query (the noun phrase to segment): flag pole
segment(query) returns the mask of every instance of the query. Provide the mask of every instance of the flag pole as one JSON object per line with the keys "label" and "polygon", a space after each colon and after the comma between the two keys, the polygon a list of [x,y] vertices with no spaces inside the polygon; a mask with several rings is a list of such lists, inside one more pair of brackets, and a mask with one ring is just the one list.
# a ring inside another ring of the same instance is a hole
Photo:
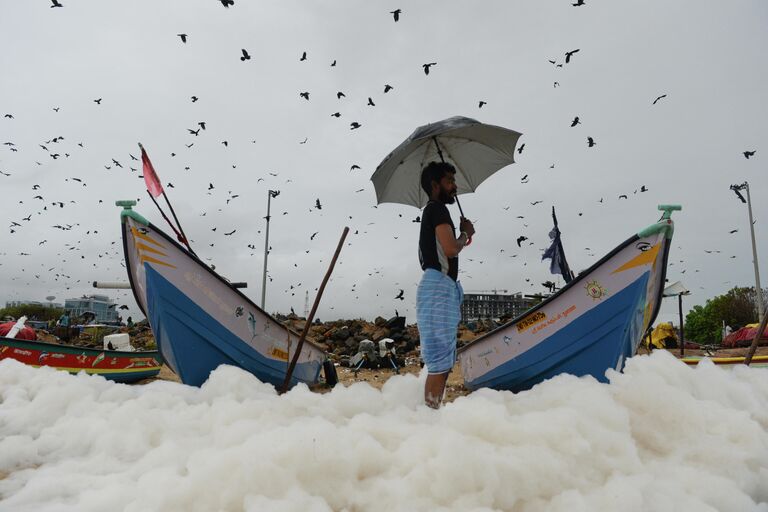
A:
{"label": "flag pole", "polygon": [[[148,193],[153,202],[176,235],[178,240],[185,245],[191,254],[195,255],[191,247],[172,206],[164,190],[157,174],[142,143],[140,141],[138,145],[141,151],[143,174]],[[177,225],[173,225],[156,200],[155,196],[163,195],[168,206]]]}
{"label": "flag pole", "polygon": [[177,226],[180,233],[180,238],[189,251],[194,255],[195,254],[191,247],[182,227],[168,198],[167,193],[163,192],[163,196],[172,214],[174,220]]}

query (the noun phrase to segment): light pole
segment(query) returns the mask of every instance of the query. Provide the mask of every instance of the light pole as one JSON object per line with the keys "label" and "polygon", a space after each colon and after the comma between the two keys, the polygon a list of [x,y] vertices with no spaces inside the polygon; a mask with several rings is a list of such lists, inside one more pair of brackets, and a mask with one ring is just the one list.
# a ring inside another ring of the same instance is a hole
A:
{"label": "light pole", "polygon": [[261,306],[262,310],[265,310],[265,299],[267,275],[267,264],[269,248],[269,230],[270,218],[271,198],[276,197],[281,193],[277,190],[268,190],[268,202],[266,220],[265,247],[263,275],[262,287]]}
{"label": "light pole", "polygon": [[[762,292],[760,281],[759,270],[752,212],[749,185],[746,181],[739,185],[731,185],[730,189],[734,191],[741,201],[748,205],[748,211],[751,236],[754,269],[756,284],[756,298],[758,314],[758,322],[762,323],[764,311]],[[742,190],[746,190],[747,199],[745,199],[740,192]]]}

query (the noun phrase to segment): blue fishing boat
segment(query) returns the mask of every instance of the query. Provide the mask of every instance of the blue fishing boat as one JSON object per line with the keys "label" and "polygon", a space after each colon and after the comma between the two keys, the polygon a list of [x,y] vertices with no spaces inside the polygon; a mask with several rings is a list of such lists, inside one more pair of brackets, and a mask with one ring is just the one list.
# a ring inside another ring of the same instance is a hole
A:
{"label": "blue fishing boat", "polygon": [[[185,384],[200,386],[214,369],[223,364],[236,366],[250,372],[260,380],[276,386],[282,385],[300,337],[255,304],[210,267],[132,209],[136,201],[117,201],[122,208],[121,219],[124,256],[131,286],[138,305],[149,321],[163,359]],[[321,370],[327,359],[323,348],[307,340],[303,345],[290,382],[291,387],[300,382],[310,385],[318,382]]]}
{"label": "blue fishing boat", "polygon": [[662,205],[658,208],[664,212],[660,220],[632,236],[549,298],[508,323],[478,338],[457,352],[466,386],[472,390],[483,387],[502,390],[521,391],[562,373],[580,376],[590,375],[602,382],[607,382],[606,372],[609,368],[621,371],[627,358],[634,355],[642,338],[657,316],[661,303],[669,251],[674,228],[671,212],[682,208],[677,205]]}

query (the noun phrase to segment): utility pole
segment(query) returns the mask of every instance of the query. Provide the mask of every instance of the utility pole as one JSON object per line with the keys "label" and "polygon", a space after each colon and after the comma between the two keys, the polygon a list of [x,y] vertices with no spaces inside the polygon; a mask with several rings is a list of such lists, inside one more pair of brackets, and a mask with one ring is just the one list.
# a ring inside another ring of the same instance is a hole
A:
{"label": "utility pole", "polygon": [[[760,281],[756,244],[750,193],[748,182],[745,182],[739,185],[731,185],[730,189],[734,191],[741,201],[748,205],[748,212],[752,246],[753,258],[756,286],[756,298],[758,314],[758,322],[762,323],[764,312],[764,306]],[[746,190],[746,201],[740,192],[741,190]]]}
{"label": "utility pole", "polygon": [[267,265],[269,249],[269,228],[271,216],[270,217],[271,202],[271,198],[276,197],[280,194],[280,191],[270,190],[268,192],[268,202],[266,219],[265,242],[264,264],[263,271],[261,305],[261,309],[265,311],[265,300],[267,276]]}

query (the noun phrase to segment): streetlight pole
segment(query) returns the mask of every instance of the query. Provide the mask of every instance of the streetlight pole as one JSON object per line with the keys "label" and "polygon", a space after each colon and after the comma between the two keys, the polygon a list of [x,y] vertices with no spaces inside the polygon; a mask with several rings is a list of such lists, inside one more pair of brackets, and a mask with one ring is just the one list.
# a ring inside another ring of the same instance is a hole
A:
{"label": "streetlight pole", "polygon": [[[762,323],[764,313],[763,308],[764,308],[760,280],[755,236],[752,210],[751,205],[751,200],[749,186],[748,182],[745,181],[742,185],[731,185],[731,188],[743,202],[747,203],[751,236],[754,269],[756,284],[756,298],[758,314],[758,322]],[[746,190],[747,197],[745,202],[743,196],[738,192],[741,190]]]}
{"label": "streetlight pole", "polygon": [[279,196],[280,191],[270,190],[268,192],[268,202],[266,219],[265,242],[264,262],[262,286],[261,305],[262,310],[265,310],[265,300],[267,276],[267,265],[269,249],[269,228],[271,216],[270,214],[271,204],[271,198]]}

